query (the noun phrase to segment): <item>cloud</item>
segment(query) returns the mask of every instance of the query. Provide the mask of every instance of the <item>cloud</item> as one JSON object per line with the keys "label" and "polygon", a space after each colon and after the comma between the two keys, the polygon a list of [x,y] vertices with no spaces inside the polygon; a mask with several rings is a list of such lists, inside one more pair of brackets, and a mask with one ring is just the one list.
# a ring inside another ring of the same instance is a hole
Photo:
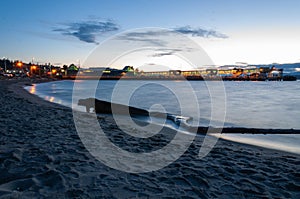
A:
{"label": "cloud", "polygon": [[52,31],[59,32],[64,35],[71,36],[75,37],[84,42],[91,43],[96,43],[97,45],[96,36],[99,34],[104,34],[108,32],[112,32],[117,31],[119,30],[119,26],[115,23],[110,20],[106,20],[108,21],[95,21],[77,22],[73,23],[65,24],[63,28],[56,28]]}
{"label": "cloud", "polygon": [[174,30],[180,33],[189,35],[194,36],[207,38],[211,37],[218,38],[224,38],[222,39],[228,38],[228,36],[222,33],[218,32],[214,30],[208,30],[200,28],[193,28],[189,26],[185,26],[183,27],[175,28]]}
{"label": "cloud", "polygon": [[151,57],[160,57],[173,55],[177,53],[178,52],[182,51],[182,49],[177,49],[173,48],[175,49],[156,49],[156,53],[151,55]]}
{"label": "cloud", "polygon": [[148,31],[141,32],[141,30],[138,32],[129,32],[120,36],[118,36],[118,39],[128,41],[135,41],[148,43],[153,44],[159,46],[164,46],[165,44],[165,42],[160,39],[160,36],[167,34],[168,32],[162,30],[156,31]]}
{"label": "cloud", "polygon": [[[140,30],[135,32],[129,32],[117,37],[121,40],[144,42],[151,44],[152,44],[159,46],[165,46],[166,42],[162,40],[162,38],[168,36],[173,36],[171,35],[169,30],[167,30],[161,29],[156,31],[148,30],[144,31]],[[228,36],[215,30],[208,30],[200,28],[193,28],[189,26],[183,26],[185,27],[181,27],[172,29],[175,33],[178,32],[182,34],[189,35],[196,37],[211,38],[209,37],[218,38],[224,38],[222,39],[228,38]]]}
{"label": "cloud", "polygon": [[163,52],[161,53],[156,53],[151,56],[154,57],[159,57],[171,55],[175,54],[172,52]]}
{"label": "cloud", "polygon": [[186,35],[190,35],[195,37],[212,38],[220,38],[224,39],[229,37],[222,33],[218,32],[214,30],[209,30],[198,28],[193,28],[189,26],[185,26],[180,28],[170,29],[158,29],[154,30],[144,29],[138,29],[134,31],[130,32],[126,32],[123,34],[117,36],[117,39],[127,42],[128,41],[132,41],[134,45],[136,45],[141,48],[144,47],[155,47],[154,52],[148,57],[160,57],[169,56],[177,54],[181,52],[191,52],[199,50],[194,46],[186,46],[188,45],[179,33]]}

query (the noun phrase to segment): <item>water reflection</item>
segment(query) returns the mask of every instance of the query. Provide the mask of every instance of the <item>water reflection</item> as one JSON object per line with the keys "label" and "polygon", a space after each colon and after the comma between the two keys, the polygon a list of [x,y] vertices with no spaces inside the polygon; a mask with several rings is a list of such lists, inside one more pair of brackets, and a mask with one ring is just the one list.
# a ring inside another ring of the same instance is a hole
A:
{"label": "water reflection", "polygon": [[[53,96],[45,95],[41,94],[38,90],[37,92],[37,88],[36,90],[37,87],[38,86],[34,84],[30,86],[26,86],[25,88],[29,93],[33,94],[38,95],[43,98],[43,99],[47,101],[56,103],[61,104],[63,104],[63,101],[59,98]],[[51,86],[55,88],[53,90],[57,89],[53,85]],[[55,92],[55,91],[51,93],[53,94],[57,93]],[[39,86],[40,86],[42,85],[37,85]]]}
{"label": "water reflection", "polygon": [[29,90],[29,91],[31,94],[35,94],[36,92],[36,85],[32,85]]}
{"label": "water reflection", "polygon": [[51,96],[45,96],[44,99],[51,102],[55,102],[55,97]]}

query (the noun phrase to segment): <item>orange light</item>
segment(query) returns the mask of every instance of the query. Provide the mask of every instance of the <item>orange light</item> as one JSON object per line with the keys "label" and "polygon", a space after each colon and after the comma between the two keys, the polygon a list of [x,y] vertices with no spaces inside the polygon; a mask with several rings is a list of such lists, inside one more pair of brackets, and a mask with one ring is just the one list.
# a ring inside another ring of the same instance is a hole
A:
{"label": "orange light", "polygon": [[31,87],[29,91],[31,94],[35,94],[36,90],[35,85]]}
{"label": "orange light", "polygon": [[52,74],[55,74],[56,72],[56,70],[54,68],[52,71]]}
{"label": "orange light", "polygon": [[34,65],[30,67],[32,68],[30,69],[35,70],[36,68],[36,66]]}
{"label": "orange light", "polygon": [[23,65],[23,63],[21,62],[17,62],[17,66],[20,67],[24,66]]}

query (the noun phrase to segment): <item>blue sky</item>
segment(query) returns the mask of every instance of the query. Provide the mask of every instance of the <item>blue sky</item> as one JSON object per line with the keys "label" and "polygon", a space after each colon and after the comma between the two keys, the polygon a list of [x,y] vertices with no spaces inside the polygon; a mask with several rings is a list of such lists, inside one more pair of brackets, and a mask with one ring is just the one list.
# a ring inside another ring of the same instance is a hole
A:
{"label": "blue sky", "polygon": [[195,0],[179,1],[138,0],[127,1],[75,0],[71,1],[63,0],[42,1],[36,0],[2,0],[1,4],[0,17],[0,40],[1,44],[0,56],[12,59],[20,59],[25,61],[48,62],[55,64],[83,62],[93,49],[104,40],[118,33],[136,28],[152,27],[169,28],[177,30],[186,35],[199,44],[208,54],[215,64],[233,64],[237,62],[246,62],[251,64],[268,63],[300,62],[300,11],[300,1],[296,0],[257,0],[247,1],[243,0],[229,1],[214,0],[208,1]]}

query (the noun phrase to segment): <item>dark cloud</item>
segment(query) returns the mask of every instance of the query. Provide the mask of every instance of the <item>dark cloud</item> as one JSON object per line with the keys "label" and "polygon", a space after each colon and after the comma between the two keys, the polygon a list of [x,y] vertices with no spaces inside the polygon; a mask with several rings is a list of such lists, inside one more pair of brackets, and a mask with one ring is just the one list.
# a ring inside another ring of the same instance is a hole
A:
{"label": "dark cloud", "polygon": [[109,20],[105,21],[90,21],[66,24],[65,27],[61,28],[57,28],[52,31],[54,31],[62,33],[64,35],[72,36],[76,37],[80,40],[89,43],[97,43],[96,39],[96,35],[119,30],[119,26],[115,23]]}
{"label": "dark cloud", "polygon": [[214,30],[208,30],[200,28],[193,28],[189,26],[183,26],[185,27],[175,28],[174,30],[180,33],[194,36],[207,38],[211,37],[218,38],[228,38],[228,36],[222,33],[218,32]]}

